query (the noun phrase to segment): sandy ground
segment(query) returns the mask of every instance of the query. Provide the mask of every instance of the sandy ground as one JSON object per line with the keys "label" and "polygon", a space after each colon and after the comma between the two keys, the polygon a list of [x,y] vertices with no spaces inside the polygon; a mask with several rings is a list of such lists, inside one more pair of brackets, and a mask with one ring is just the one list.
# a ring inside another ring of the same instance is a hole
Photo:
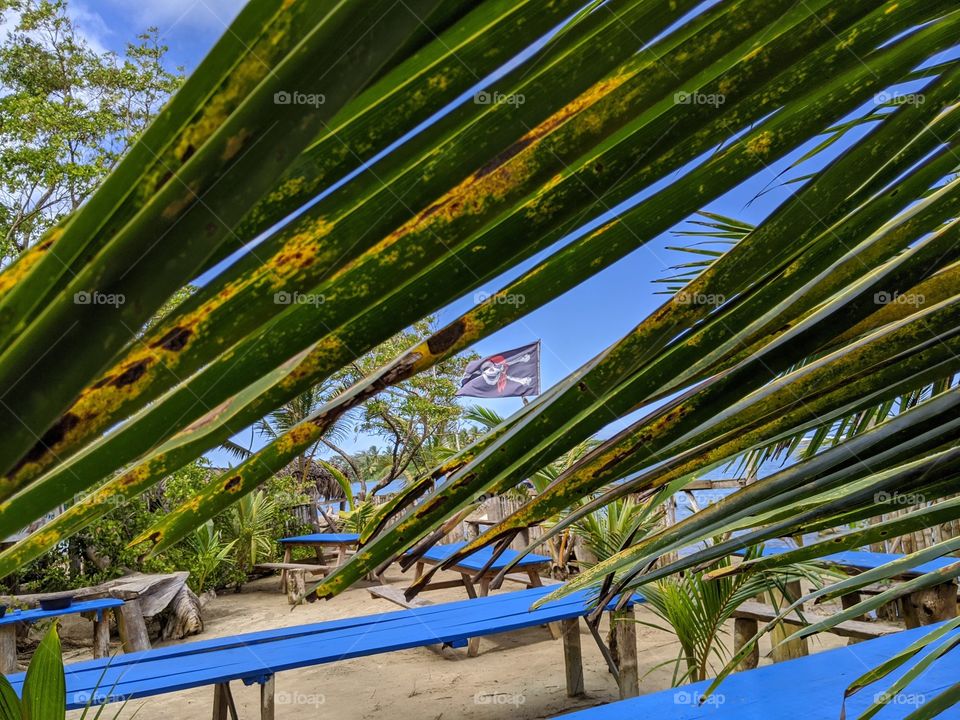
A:
{"label": "sandy ground", "polygon": [[[618,699],[616,684],[591,636],[581,624],[586,697],[575,699],[566,698],[561,640],[553,641],[545,627],[482,638],[479,657],[467,659],[464,650],[457,650],[453,660],[421,648],[343,661],[279,674],[276,681],[278,720],[321,718],[403,720],[545,718]],[[240,594],[228,593],[213,600],[205,610],[205,633],[192,639],[206,639],[271,628],[388,611],[398,608],[385,600],[372,598],[361,585],[328,602],[318,602],[291,610],[274,577],[249,583]],[[129,718],[183,720],[208,720],[211,716],[212,687],[129,702],[118,717]],[[642,694],[670,687],[671,668],[662,664],[676,657],[677,646],[671,634],[640,624],[637,629]],[[91,624],[72,615],[63,626],[66,662],[90,658]],[[259,718],[259,686],[232,684],[241,719]],[[427,595],[433,602],[466,598],[461,588],[434,591]],[[845,640],[829,635],[812,640],[811,652],[845,644]],[[637,620],[660,624],[658,619],[647,609],[638,609]],[[394,569],[386,578],[390,583],[403,583],[407,578]],[[114,706],[105,718],[112,718],[119,706]],[[67,715],[74,720],[80,716],[79,712]]]}

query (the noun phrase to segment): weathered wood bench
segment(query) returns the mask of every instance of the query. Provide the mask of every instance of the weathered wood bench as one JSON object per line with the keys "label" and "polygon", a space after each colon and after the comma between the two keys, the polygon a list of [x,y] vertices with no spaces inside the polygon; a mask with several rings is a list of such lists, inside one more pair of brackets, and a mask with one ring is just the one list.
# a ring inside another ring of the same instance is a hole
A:
{"label": "weathered wood bench", "polygon": [[[234,708],[229,684],[234,681],[261,685],[261,720],[274,720],[274,679],[277,672],[440,643],[463,648],[470,638],[512,631],[553,622],[564,623],[564,648],[568,694],[572,696],[583,694],[583,675],[580,651],[579,619],[593,611],[590,593],[579,592],[532,610],[531,605],[550,591],[546,587],[499,594],[480,599],[428,605],[412,609],[271,630],[206,641],[186,643],[116,657],[70,664],[66,669],[67,709],[83,708],[92,697],[95,705],[129,700],[207,686],[214,687],[214,720],[225,720]],[[628,696],[637,686],[634,642],[633,660],[624,660],[618,675],[622,696]],[[25,674],[21,673],[8,678],[17,693],[21,692]]]}

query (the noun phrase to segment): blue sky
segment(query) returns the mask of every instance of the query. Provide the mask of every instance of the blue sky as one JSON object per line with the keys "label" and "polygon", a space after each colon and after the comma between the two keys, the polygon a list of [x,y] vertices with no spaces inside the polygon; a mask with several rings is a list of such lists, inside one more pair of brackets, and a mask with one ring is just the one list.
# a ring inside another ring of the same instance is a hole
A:
{"label": "blue sky", "polygon": [[[652,281],[669,274],[672,264],[689,261],[691,256],[667,250],[666,246],[691,242],[668,232],[646,244],[623,260],[550,304],[477,344],[474,349],[483,356],[541,339],[543,346],[542,368],[544,388],[551,386],[630,330],[663,301]],[[242,5],[242,0],[167,0],[137,3],[126,0],[70,0],[71,13],[92,42],[106,48],[121,50],[127,40],[150,25],[156,26],[168,48],[171,65],[182,65],[188,73],[196,66]],[[757,224],[796,187],[778,187],[777,175],[805,150],[800,150],[704,208]],[[438,313],[442,325],[472,306],[473,292]],[[485,402],[506,416],[521,406],[519,398]],[[536,262],[542,255],[532,259],[499,280],[487,284],[484,289],[492,291]],[[347,446],[364,447],[370,444],[369,438],[357,437]],[[628,421],[623,419],[607,428],[603,435],[616,431]],[[773,181],[774,188],[757,201],[750,201]],[[230,461],[223,454],[213,453],[212,458],[220,465]],[[836,146],[837,152],[862,133],[853,133],[845,142]],[[817,166],[828,161],[833,153],[826,153],[817,160]],[[251,437],[247,432],[236,439],[246,445]],[[810,172],[816,166],[806,165],[803,172]]]}

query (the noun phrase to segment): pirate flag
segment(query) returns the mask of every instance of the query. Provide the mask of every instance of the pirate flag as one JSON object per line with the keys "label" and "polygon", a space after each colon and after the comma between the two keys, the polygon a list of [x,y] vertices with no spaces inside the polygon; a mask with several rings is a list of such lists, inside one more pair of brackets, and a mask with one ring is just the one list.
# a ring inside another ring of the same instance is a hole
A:
{"label": "pirate flag", "polygon": [[532,344],[474,361],[468,364],[456,395],[485,398],[508,397],[522,397],[536,395],[540,393],[540,341]]}

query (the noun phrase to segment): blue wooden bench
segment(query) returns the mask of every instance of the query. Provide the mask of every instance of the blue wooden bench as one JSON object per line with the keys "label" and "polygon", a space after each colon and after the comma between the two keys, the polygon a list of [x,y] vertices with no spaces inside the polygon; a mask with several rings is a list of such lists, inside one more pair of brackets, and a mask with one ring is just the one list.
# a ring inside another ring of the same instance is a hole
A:
{"label": "blue wooden bench", "polygon": [[[844,551],[820,557],[810,562],[825,565],[834,565],[858,572],[862,572],[875,569],[881,566],[903,558],[903,554],[897,554],[861,551]],[[927,573],[942,569],[959,561],[958,557],[941,557],[915,566],[902,572],[898,577],[905,578],[917,577]],[[762,554],[766,556],[778,555],[793,549],[784,547],[765,547]]]}
{"label": "blue wooden bench", "polygon": [[[691,684],[561,716],[564,720],[623,720],[629,718],[660,718],[667,720],[833,720],[839,719],[845,689],[856,678],[885,661],[933,629],[926,627],[898,633],[862,643],[731,675],[719,687],[716,695],[699,704],[710,681]],[[916,709],[919,703],[931,700],[938,694],[955,684],[960,673],[960,656],[949,652],[936,661],[893,699],[876,717],[880,720],[903,719]],[[882,681],[863,689],[846,702],[846,718],[856,718],[897,679],[916,663],[916,658],[903,668]],[[938,717],[960,719],[960,709],[951,709]]]}
{"label": "blue wooden bench", "polygon": [[[916,591],[902,598],[898,604],[907,627],[911,628],[957,617],[957,584],[955,580],[949,580],[938,585]],[[843,551],[818,558],[810,562],[820,565],[836,566],[855,573],[865,572],[905,557],[898,554],[858,551]],[[895,579],[905,580],[943,569],[960,561],[959,557],[940,557],[904,570]],[[866,589],[850,593],[842,598],[843,606],[848,607],[859,602],[862,594],[870,591]],[[764,547],[762,555],[769,556],[780,554],[792,548],[776,547]]]}
{"label": "blue wooden bench", "polygon": [[104,657],[109,654],[109,626],[104,617],[104,612],[123,606],[124,600],[109,598],[85,601],[74,602],[66,608],[55,610],[32,609],[28,610],[9,610],[0,620],[0,673],[8,674],[17,670],[16,626],[20,623],[30,624],[44,620],[72,614],[87,614],[94,622],[93,643],[94,657]]}
{"label": "blue wooden bench", "polygon": [[[491,582],[497,574],[520,554],[507,548],[492,564],[493,548],[488,546],[475,551],[447,570],[460,575],[459,579],[433,581],[421,588],[421,592],[454,587],[464,587],[469,598],[487,597],[491,586]],[[542,587],[544,583],[539,572],[549,569],[550,558],[542,555],[530,554],[519,561],[516,566],[520,572],[506,575],[506,580],[523,584],[528,588]],[[432,545],[419,557],[415,565],[415,578],[420,579],[426,565],[439,565],[464,546],[465,542]],[[387,584],[368,588],[371,595],[388,600],[404,607],[411,608],[421,606],[426,602],[420,597],[408,601],[398,588]],[[472,638],[468,644],[468,656],[473,657],[479,653],[479,638]],[[555,622],[548,626],[554,639],[560,636],[561,629]],[[555,584],[551,579],[545,584]]]}
{"label": "blue wooden bench", "polygon": [[[130,700],[205,686],[214,686],[214,720],[226,720],[228,713],[237,718],[228,683],[236,681],[261,684],[261,719],[273,720],[274,675],[282,671],[440,643],[462,648],[471,637],[502,633],[552,622],[564,622],[564,650],[567,672],[567,694],[576,695],[583,693],[583,678],[580,654],[579,618],[590,612],[589,596],[580,592],[532,611],[529,606],[548,592],[550,588],[537,588],[476,599],[233,636],[226,638],[189,643],[119,656],[109,660],[94,660],[69,665],[66,672],[68,709],[82,708],[92,699],[98,704]],[[23,673],[8,678],[19,693],[23,680]]]}

